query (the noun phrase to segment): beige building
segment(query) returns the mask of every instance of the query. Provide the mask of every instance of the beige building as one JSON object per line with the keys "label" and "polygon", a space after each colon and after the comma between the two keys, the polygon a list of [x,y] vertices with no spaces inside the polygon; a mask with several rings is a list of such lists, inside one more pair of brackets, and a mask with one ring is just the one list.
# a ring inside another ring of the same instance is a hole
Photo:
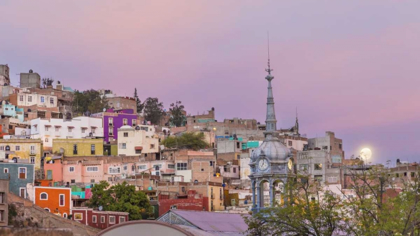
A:
{"label": "beige building", "polygon": [[140,155],[143,153],[159,153],[159,141],[158,137],[154,133],[154,126],[146,126],[144,125],[133,127],[126,125],[118,129],[118,155],[122,155],[131,156]]}
{"label": "beige building", "polygon": [[217,177],[216,172],[216,158],[213,152],[207,152],[184,150],[180,150],[175,158],[175,176],[184,176],[184,182],[202,182],[209,181],[222,183],[223,178]]}
{"label": "beige building", "polygon": [[0,139],[0,151],[5,151],[5,159],[11,160],[15,160],[17,162],[22,162],[22,160],[26,161],[27,163],[31,163],[35,164],[35,169],[40,169],[41,163],[41,158],[43,155],[43,145],[41,139]]}

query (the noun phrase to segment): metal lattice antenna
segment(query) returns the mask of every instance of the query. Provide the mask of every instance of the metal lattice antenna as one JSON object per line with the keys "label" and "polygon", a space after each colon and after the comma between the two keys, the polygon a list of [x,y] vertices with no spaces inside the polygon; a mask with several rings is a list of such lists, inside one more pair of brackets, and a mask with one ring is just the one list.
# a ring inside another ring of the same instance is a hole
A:
{"label": "metal lattice antenna", "polygon": [[270,67],[270,46],[269,37],[269,33],[267,30],[267,38],[268,54],[268,69],[266,69],[266,72],[270,73],[268,74],[271,75],[271,71],[273,71]]}

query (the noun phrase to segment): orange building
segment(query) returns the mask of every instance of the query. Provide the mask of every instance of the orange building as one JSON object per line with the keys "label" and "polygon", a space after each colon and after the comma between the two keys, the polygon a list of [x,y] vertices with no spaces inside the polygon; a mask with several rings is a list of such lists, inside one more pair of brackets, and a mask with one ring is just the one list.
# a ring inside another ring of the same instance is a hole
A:
{"label": "orange building", "polygon": [[71,188],[58,187],[54,187],[34,186],[34,204],[45,209],[45,210],[62,217],[66,218],[72,214]]}

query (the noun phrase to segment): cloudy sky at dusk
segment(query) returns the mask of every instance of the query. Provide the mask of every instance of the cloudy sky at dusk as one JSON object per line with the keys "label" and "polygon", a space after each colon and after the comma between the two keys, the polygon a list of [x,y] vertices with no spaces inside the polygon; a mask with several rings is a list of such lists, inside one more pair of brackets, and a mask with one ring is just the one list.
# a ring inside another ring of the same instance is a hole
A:
{"label": "cloudy sky at dusk", "polygon": [[365,1],[262,1],[245,0],[169,1],[43,1],[0,0],[0,64],[9,64],[13,85],[19,85],[18,74],[32,69],[43,77],[52,77],[66,85],[78,90],[108,88],[118,94],[131,96],[136,86],[141,100],[151,96],[158,97],[166,107],[176,100],[181,100],[189,113],[196,114],[215,107],[217,119],[237,117],[255,119],[264,122],[266,94],[267,32],[270,31],[271,61],[275,78],[273,83],[279,129],[294,125],[295,108],[298,108],[301,131],[310,137],[323,136],[327,130],[334,131],[338,137],[343,139],[347,158],[358,153],[361,148],[366,146],[373,149],[373,162],[383,162],[396,159],[420,161],[420,13],[420,1],[375,0]]}

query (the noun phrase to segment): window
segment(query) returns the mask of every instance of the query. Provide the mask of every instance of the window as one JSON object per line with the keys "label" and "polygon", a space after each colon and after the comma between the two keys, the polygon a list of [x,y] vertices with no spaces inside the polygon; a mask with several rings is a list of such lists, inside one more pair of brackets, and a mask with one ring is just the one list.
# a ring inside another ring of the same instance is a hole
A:
{"label": "window", "polygon": [[314,175],[315,182],[316,181],[321,182],[323,180],[323,176],[321,175]]}
{"label": "window", "polygon": [[45,141],[45,142],[49,142],[49,140],[46,136]]}
{"label": "window", "polygon": [[48,200],[48,194],[44,192],[40,194],[40,200]]}
{"label": "window", "polygon": [[124,132],[124,137],[128,137],[128,132]]}
{"label": "window", "polygon": [[21,188],[23,187],[19,188],[19,196],[23,198],[26,198],[26,188]]}
{"label": "window", "polygon": [[49,127],[47,126],[45,126],[45,131],[49,131]]}
{"label": "window", "polygon": [[71,179],[71,183],[74,184],[75,183],[75,179]]}
{"label": "window", "polygon": [[91,147],[91,155],[95,155],[95,144],[92,144]]}
{"label": "window", "polygon": [[123,125],[127,125],[127,121],[128,122],[126,118],[124,118],[123,121]]}
{"label": "window", "polygon": [[68,132],[71,133],[73,129],[73,127],[68,127]]}
{"label": "window", "polygon": [[5,211],[4,210],[0,210],[0,222],[4,222],[5,220],[5,212],[4,214]]}
{"label": "window", "polygon": [[337,177],[328,177],[328,181],[329,183],[333,183],[337,182]]}
{"label": "window", "polygon": [[340,151],[342,148],[342,144],[340,142],[339,147]]}
{"label": "window", "polygon": [[9,173],[9,172],[8,168],[4,168],[4,173]]}
{"label": "window", "polygon": [[28,102],[32,102],[32,96],[28,96]]}
{"label": "window", "polygon": [[20,146],[15,146],[15,150],[18,151],[20,151]]}
{"label": "window", "polygon": [[105,216],[101,216],[101,223],[105,223]]}
{"label": "window", "polygon": [[[411,172],[411,177],[414,178],[415,176],[415,172]],[[5,173],[6,173],[6,172],[5,171]]]}
{"label": "window", "polygon": [[213,161],[210,161],[210,166],[213,166]]}
{"label": "window", "polygon": [[123,167],[124,171],[127,171],[128,167],[127,169],[127,165],[124,165]]}
{"label": "window", "polygon": [[138,168],[139,170],[143,170],[146,169],[146,165],[139,165]]}
{"label": "window", "polygon": [[83,220],[83,214],[81,213],[76,213],[72,214],[74,215],[74,220],[81,220],[79,221]]}
{"label": "window", "polygon": [[21,96],[20,94],[19,99],[22,103],[24,99],[23,95],[22,94]]}
{"label": "window", "polygon": [[240,146],[240,143],[238,141],[237,143],[237,147],[239,150]]}
{"label": "window", "polygon": [[54,98],[50,98],[50,104],[54,104]]}
{"label": "window", "polygon": [[177,163],[177,170],[187,170],[187,163]]}
{"label": "window", "polygon": [[98,167],[96,166],[88,166],[87,168],[86,166],[86,171],[89,172],[98,172]]}
{"label": "window", "polygon": [[132,122],[132,126],[136,126],[137,121],[135,120],[137,119],[133,119]]}
{"label": "window", "polygon": [[44,208],[45,211],[50,212],[50,209],[48,208]]}
{"label": "window", "polygon": [[322,170],[322,163],[315,163],[314,166],[314,170]]}
{"label": "window", "polygon": [[4,192],[0,192],[0,203],[5,203],[5,193]]}
{"label": "window", "polygon": [[19,167],[18,172],[19,173],[18,178],[21,179],[26,179],[26,168],[24,167]]}
{"label": "window", "polygon": [[120,148],[122,149],[126,149],[126,143],[120,143]]}
{"label": "window", "polygon": [[328,150],[328,146],[323,146],[322,149],[324,150]]}
{"label": "window", "polygon": [[96,128],[91,127],[93,128],[91,128],[92,134],[95,134]]}
{"label": "window", "polygon": [[73,147],[73,155],[77,155],[78,154],[77,145],[78,144],[74,144]]}
{"label": "window", "polygon": [[65,206],[65,195],[64,194],[60,194],[59,197],[59,206]]}
{"label": "window", "polygon": [[74,172],[75,168],[72,166],[70,167],[69,168],[69,172]]}
{"label": "window", "polygon": [[55,132],[59,132],[60,130],[60,128],[59,127],[55,127]]}
{"label": "window", "polygon": [[288,146],[292,146],[293,142],[292,144],[292,141],[288,141]]}
{"label": "window", "polygon": [[63,218],[66,218],[67,220],[67,213],[63,213]]}
{"label": "window", "polygon": [[30,163],[33,164],[35,163],[35,158],[36,157],[32,156],[30,158]]}
{"label": "window", "polygon": [[150,144],[150,149],[154,149],[155,148],[155,144]]}
{"label": "window", "polygon": [[42,95],[40,99],[42,104],[43,102],[44,104],[45,100],[43,96]]}
{"label": "window", "polygon": [[97,223],[97,217],[98,216],[94,215],[92,217],[92,223]]}
{"label": "window", "polygon": [[120,167],[109,167],[108,173],[111,174],[119,174],[120,172]]}
{"label": "window", "polygon": [[173,164],[168,164],[168,169],[175,169],[175,165]]}
{"label": "window", "polygon": [[236,173],[236,167],[233,167],[233,173]]}
{"label": "window", "polygon": [[91,183],[95,183],[95,179],[91,179]]}
{"label": "window", "polygon": [[109,216],[109,223],[111,224],[115,224],[115,216]]}
{"label": "window", "polygon": [[299,167],[301,171],[307,171],[309,169],[309,165],[307,164],[300,164]]}
{"label": "window", "polygon": [[113,125],[113,118],[111,117],[107,119],[109,120],[108,121],[109,125]]}
{"label": "window", "polygon": [[120,216],[119,218],[119,222],[120,224],[125,222],[126,220],[127,219],[123,216]]}

